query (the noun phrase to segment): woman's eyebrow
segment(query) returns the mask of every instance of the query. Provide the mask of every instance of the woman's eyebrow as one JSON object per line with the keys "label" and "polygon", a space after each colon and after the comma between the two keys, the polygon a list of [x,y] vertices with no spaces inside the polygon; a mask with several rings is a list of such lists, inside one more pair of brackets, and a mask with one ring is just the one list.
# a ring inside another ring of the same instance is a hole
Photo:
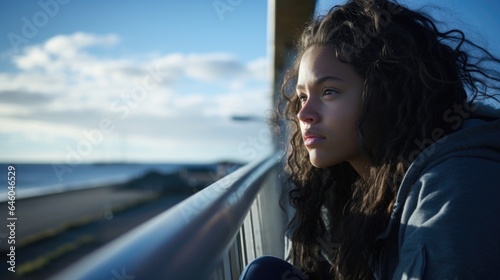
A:
{"label": "woman's eyebrow", "polygon": [[[339,77],[333,76],[324,76],[322,77],[317,79],[313,81],[312,85],[319,85],[329,80],[335,81],[338,82],[346,82],[345,80]],[[297,84],[296,89],[297,90],[304,90],[304,87],[306,87],[302,84]]]}

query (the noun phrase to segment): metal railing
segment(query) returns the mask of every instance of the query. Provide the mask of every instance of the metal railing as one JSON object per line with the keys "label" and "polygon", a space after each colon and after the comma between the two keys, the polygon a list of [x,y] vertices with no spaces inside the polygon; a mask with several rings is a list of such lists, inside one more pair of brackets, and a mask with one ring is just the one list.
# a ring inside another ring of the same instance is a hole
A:
{"label": "metal railing", "polygon": [[[284,239],[278,235],[281,230],[281,217],[276,211],[279,199],[277,195],[279,191],[276,169],[279,155],[274,154],[262,160],[248,164],[197,193],[170,209],[146,222],[130,232],[96,251],[57,275],[53,279],[107,279],[172,279],[176,280],[219,279],[236,279],[244,266],[255,257],[262,254],[280,255],[283,251],[280,242]],[[266,195],[258,194],[262,188]]]}

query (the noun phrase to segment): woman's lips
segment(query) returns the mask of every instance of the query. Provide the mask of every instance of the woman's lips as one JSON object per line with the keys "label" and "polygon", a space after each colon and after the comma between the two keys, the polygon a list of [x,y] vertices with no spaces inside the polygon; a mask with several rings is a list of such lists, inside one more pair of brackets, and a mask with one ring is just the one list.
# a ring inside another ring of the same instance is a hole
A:
{"label": "woman's lips", "polygon": [[312,146],[320,143],[327,139],[326,138],[322,136],[312,133],[310,133],[306,132],[303,137],[305,146]]}

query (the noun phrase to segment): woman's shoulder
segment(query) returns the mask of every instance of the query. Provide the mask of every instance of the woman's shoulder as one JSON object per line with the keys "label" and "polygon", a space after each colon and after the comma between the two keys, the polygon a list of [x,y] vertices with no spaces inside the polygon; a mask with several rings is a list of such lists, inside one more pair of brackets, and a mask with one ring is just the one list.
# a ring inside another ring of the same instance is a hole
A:
{"label": "woman's shoulder", "polygon": [[476,115],[464,121],[461,128],[456,132],[447,136],[425,149],[410,166],[400,187],[397,203],[406,204],[413,197],[417,197],[420,201],[425,197],[439,193],[445,193],[448,199],[458,198],[460,196],[470,197],[487,195],[483,199],[495,198],[500,197],[500,120],[493,115],[481,115],[480,119]]}
{"label": "woman's shoulder", "polygon": [[396,278],[410,271],[417,273],[420,278],[443,279],[466,274],[478,278],[492,276],[500,259],[500,221],[497,216],[500,211],[498,200],[500,194],[500,120],[470,118],[474,123],[469,122],[459,131],[440,144],[445,147],[436,146],[434,153],[418,166],[413,166],[403,181],[391,218],[392,231],[397,228],[399,248],[399,263],[394,275]]}
{"label": "woman's shoulder", "polygon": [[[491,213],[500,213],[500,205],[497,200],[500,195],[500,119],[489,119],[489,120],[469,118],[459,131],[446,137],[424,150],[410,166],[400,186],[394,206],[390,225],[397,221],[403,224],[411,224],[415,227],[431,225],[435,222],[447,221],[453,224],[461,220],[469,219],[469,223],[482,222],[478,217],[491,217]],[[500,222],[496,224],[500,233]]]}
{"label": "woman's shoulder", "polygon": [[[422,151],[409,167],[407,174],[410,180],[417,180],[422,174],[432,172],[437,168],[441,172],[453,172],[455,165],[468,164],[472,161],[482,163],[492,167],[498,167],[500,160],[500,108],[484,105],[475,105],[470,113],[462,113],[460,122],[456,120],[459,127],[456,131],[436,141],[421,139],[416,139],[415,143],[422,143],[421,145],[417,145]],[[426,147],[425,143],[430,143],[434,143]]]}

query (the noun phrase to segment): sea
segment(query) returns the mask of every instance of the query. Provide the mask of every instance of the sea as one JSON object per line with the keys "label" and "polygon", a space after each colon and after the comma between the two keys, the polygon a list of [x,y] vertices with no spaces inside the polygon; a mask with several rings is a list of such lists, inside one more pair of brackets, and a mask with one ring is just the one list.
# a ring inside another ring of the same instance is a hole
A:
{"label": "sea", "polygon": [[[15,182],[15,190],[16,199],[30,197],[79,189],[100,187],[111,184],[125,182],[143,175],[149,172],[155,171],[164,174],[168,174],[177,172],[182,168],[189,165],[185,164],[159,163],[110,163],[80,164],[71,166],[66,164],[46,164],[38,163],[34,164],[26,163],[12,164],[0,163],[0,201],[5,201],[8,199],[9,183]],[[15,174],[9,172],[13,166]],[[191,164],[188,166],[195,166],[197,165]]]}

